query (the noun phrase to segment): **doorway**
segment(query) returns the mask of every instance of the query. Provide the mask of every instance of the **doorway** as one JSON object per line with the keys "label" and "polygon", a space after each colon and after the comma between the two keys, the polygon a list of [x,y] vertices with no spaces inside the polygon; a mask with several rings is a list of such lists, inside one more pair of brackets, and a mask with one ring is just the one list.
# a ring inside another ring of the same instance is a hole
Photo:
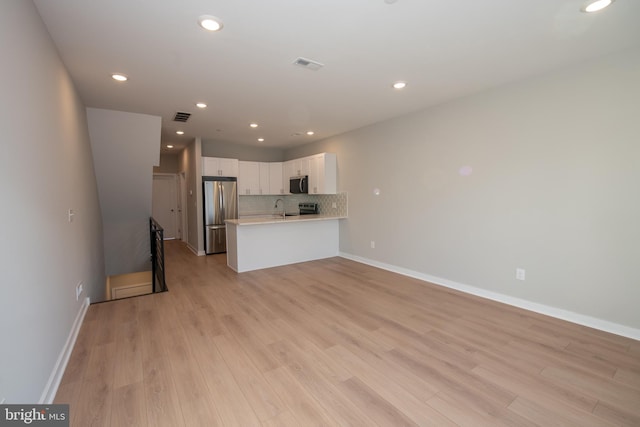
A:
{"label": "doorway", "polygon": [[152,199],[152,215],[164,230],[164,240],[175,239],[177,236],[177,221],[178,201],[177,178],[175,174],[153,174]]}

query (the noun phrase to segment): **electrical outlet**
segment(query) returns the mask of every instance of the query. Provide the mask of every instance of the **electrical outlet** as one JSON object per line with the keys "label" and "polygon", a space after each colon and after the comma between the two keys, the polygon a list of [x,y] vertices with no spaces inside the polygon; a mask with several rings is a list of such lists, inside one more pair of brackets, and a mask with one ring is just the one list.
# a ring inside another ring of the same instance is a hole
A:
{"label": "electrical outlet", "polygon": [[521,268],[517,268],[516,271],[516,279],[519,280],[524,281],[525,279],[525,270]]}
{"label": "electrical outlet", "polygon": [[370,247],[373,249],[375,249],[375,241],[371,241],[370,243]]}
{"label": "electrical outlet", "polygon": [[333,209],[337,209],[337,204],[336,202],[332,202],[332,207]]}
{"label": "electrical outlet", "polygon": [[76,290],[76,300],[78,301],[83,291],[83,282],[81,281],[77,283]]}

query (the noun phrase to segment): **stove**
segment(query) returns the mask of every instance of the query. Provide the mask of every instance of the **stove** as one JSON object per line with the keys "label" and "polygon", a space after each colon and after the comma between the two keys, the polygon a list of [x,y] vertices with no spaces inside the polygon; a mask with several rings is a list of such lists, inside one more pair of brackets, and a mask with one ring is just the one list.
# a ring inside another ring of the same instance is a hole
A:
{"label": "stove", "polygon": [[299,211],[300,215],[318,214],[319,212],[318,207],[318,203],[312,203],[308,202],[306,203],[299,203]]}

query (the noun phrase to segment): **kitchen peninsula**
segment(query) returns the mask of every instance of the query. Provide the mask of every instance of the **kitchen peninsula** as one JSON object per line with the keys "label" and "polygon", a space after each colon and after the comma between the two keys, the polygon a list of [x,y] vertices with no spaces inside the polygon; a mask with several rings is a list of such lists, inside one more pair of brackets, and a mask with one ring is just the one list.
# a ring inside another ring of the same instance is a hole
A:
{"label": "kitchen peninsula", "polygon": [[227,265],[236,272],[243,272],[313,260],[337,256],[339,251],[339,220],[347,217],[320,215],[282,216],[273,215],[269,217],[226,220],[227,235]]}

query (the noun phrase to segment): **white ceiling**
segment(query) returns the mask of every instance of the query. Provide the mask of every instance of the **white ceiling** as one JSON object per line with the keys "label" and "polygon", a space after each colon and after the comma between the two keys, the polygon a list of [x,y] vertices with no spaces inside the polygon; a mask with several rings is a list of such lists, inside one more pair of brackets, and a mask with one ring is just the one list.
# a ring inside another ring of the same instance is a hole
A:
{"label": "white ceiling", "polygon": [[[103,0],[35,0],[38,9],[87,106],[163,116],[163,144],[174,143],[179,147],[196,136],[235,143],[269,147],[284,147],[307,143],[586,59],[640,45],[640,0],[617,0],[611,7],[595,14],[580,13],[584,0],[270,0]],[[212,14],[223,20],[224,30],[213,34],[196,25],[199,15]],[[325,64],[318,72],[291,65],[299,55]],[[194,113],[187,124],[172,121],[177,110]],[[112,72],[123,72],[131,79],[123,84],[110,79]],[[392,90],[391,84],[399,79],[409,82],[403,91]],[[200,100],[209,106],[202,111],[193,105]],[[261,124],[256,130],[249,127],[250,121]],[[315,130],[313,138],[305,135],[306,130]],[[186,131],[184,137],[174,134],[179,129]]]}

